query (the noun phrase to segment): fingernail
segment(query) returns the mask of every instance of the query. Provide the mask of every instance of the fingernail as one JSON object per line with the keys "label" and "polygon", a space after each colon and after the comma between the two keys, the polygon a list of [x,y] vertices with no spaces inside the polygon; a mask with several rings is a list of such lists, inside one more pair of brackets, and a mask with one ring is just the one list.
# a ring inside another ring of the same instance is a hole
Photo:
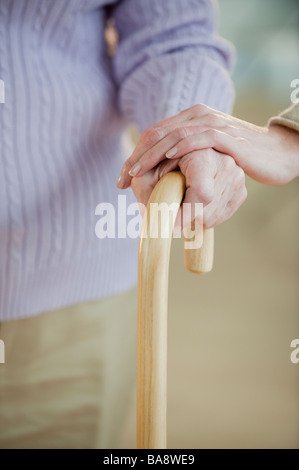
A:
{"label": "fingernail", "polygon": [[141,167],[140,163],[139,162],[137,163],[130,169],[129,174],[129,175],[133,177],[137,176],[138,172],[140,171]]}
{"label": "fingernail", "polygon": [[178,151],[177,147],[175,147],[169,150],[169,151],[165,153],[166,158],[170,159],[171,158],[175,155],[176,155]]}
{"label": "fingernail", "polygon": [[119,189],[123,189],[124,185],[124,178],[122,174],[121,174],[118,179],[117,182],[117,186]]}

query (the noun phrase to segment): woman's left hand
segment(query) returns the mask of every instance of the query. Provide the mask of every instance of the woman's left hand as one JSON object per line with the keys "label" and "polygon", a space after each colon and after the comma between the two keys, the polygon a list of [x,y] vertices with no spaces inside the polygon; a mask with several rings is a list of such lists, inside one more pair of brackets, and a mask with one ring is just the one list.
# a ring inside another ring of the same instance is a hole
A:
{"label": "woman's left hand", "polygon": [[[287,183],[299,175],[299,133],[283,126],[275,125],[268,127],[260,127],[212,109],[204,105],[196,105],[170,118],[164,120],[147,129],[141,136],[132,155],[124,164],[118,184],[119,189],[130,186],[132,176],[141,176],[167,158],[176,159],[195,151],[212,148],[233,158],[238,166],[242,168],[246,174],[257,181],[265,184],[280,185]],[[172,168],[172,163],[166,166],[165,172]]]}

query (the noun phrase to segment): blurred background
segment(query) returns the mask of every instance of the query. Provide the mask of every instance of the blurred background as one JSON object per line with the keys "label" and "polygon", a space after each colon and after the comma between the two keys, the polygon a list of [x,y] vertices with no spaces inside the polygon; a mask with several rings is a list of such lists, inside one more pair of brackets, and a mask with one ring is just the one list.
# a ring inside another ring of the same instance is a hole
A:
{"label": "blurred background", "polygon": [[[216,229],[214,270],[209,274],[201,277],[187,272],[183,266],[183,249],[181,239],[173,243],[170,270],[169,297],[168,448],[299,448],[299,365],[290,361],[290,342],[299,335],[299,179],[284,187],[263,186],[247,179],[248,200],[233,218]],[[237,61],[233,75],[236,91],[236,100],[233,115],[262,126],[269,118],[290,105],[291,81],[299,77],[299,0],[219,0],[220,34],[235,44],[237,51]],[[119,444],[119,448],[135,448],[135,396],[132,396],[127,422]]]}

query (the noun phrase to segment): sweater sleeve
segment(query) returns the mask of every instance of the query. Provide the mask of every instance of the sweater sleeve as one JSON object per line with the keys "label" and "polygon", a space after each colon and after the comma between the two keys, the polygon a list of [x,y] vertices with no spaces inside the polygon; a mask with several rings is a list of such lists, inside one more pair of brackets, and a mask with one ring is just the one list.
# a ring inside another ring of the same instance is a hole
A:
{"label": "sweater sleeve", "polygon": [[234,96],[234,91],[229,72],[233,63],[234,51],[232,45],[218,36],[216,29],[216,13],[214,3],[210,0],[120,0],[113,9],[112,13],[119,38],[119,42],[113,61],[113,72],[118,88],[119,105],[122,113],[137,124],[141,131],[160,120],[198,103],[202,103],[224,112],[230,112]]}
{"label": "sweater sleeve", "polygon": [[277,116],[270,119],[268,123],[268,125],[281,125],[287,127],[288,127],[299,132],[299,101],[281,113]]}

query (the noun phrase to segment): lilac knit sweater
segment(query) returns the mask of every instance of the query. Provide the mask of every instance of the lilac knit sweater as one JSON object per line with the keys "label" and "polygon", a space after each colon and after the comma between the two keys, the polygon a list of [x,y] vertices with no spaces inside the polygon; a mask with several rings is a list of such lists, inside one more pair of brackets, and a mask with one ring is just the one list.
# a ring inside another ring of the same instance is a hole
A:
{"label": "lilac knit sweater", "polygon": [[[121,144],[121,135],[129,122],[135,122],[141,130],[159,120],[201,101],[220,110],[229,111],[234,94],[228,71],[231,60],[231,46],[216,35],[214,6],[207,0],[0,0],[0,78],[5,83],[5,102],[0,107],[0,320],[20,318],[41,312],[122,292],[136,284],[137,240],[120,238],[99,240],[95,234],[95,208],[100,201],[117,203],[116,181],[125,156]],[[107,56],[104,29],[108,15],[113,16],[119,36],[119,45],[114,58]],[[133,201],[133,195],[127,190],[128,197]]]}

